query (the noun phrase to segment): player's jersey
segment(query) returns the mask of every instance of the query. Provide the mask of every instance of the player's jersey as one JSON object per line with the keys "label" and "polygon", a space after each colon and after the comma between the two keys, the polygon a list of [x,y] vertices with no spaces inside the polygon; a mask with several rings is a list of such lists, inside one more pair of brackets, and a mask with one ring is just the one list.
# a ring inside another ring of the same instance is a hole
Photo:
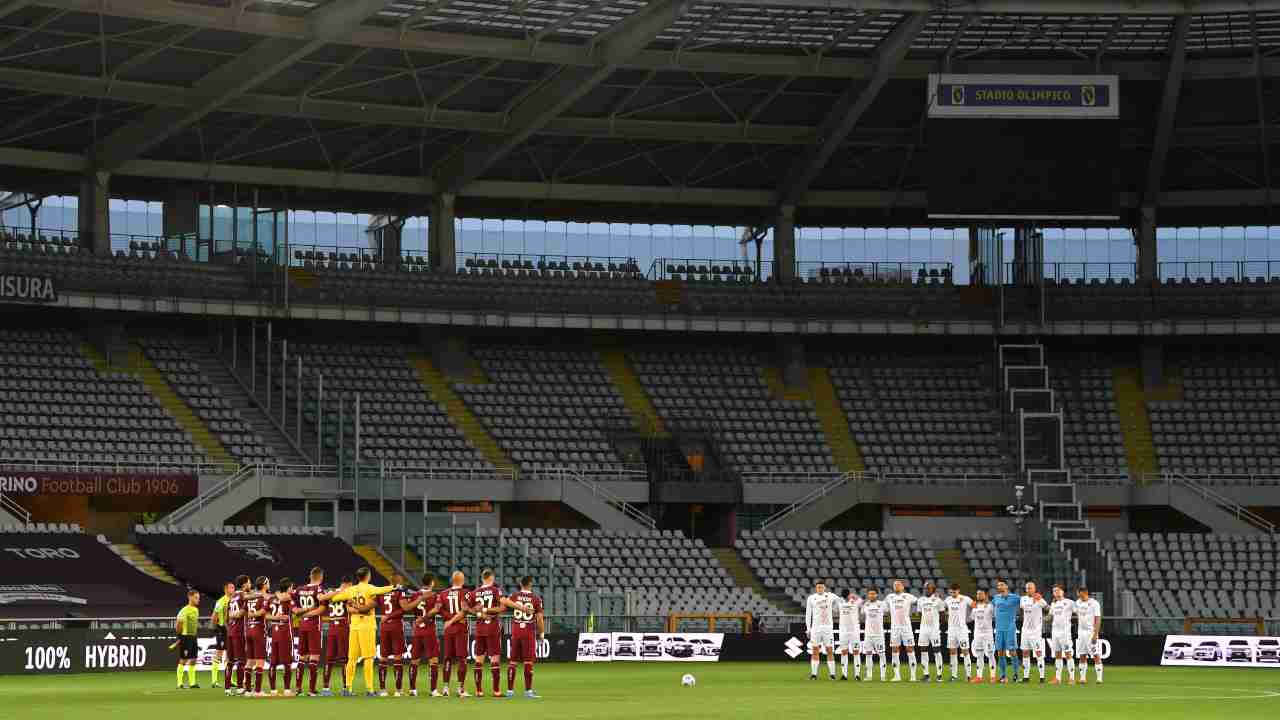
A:
{"label": "player's jersey", "polygon": [[862,609],[865,601],[861,598],[855,598],[852,600],[845,600],[841,603],[839,613],[839,628],[842,634],[852,633],[856,633],[860,630]]}
{"label": "player's jersey", "polygon": [[393,586],[377,587],[365,582],[361,582],[335,595],[331,600],[346,601],[351,601],[350,614],[350,626],[353,631],[365,629],[372,631],[376,626],[376,617],[375,613],[376,599],[380,596],[388,594],[394,590]]}
{"label": "player's jersey", "polygon": [[969,613],[973,605],[972,599],[963,595],[948,596],[944,602],[947,611],[948,633],[967,633],[967,625],[969,618]]}
{"label": "player's jersey", "polygon": [[537,625],[536,616],[543,612],[543,600],[533,591],[520,590],[510,596],[512,601],[523,605],[532,606],[532,612],[516,608],[512,609],[511,633],[513,638],[522,636],[531,637],[537,634]]}
{"label": "player's jersey", "polygon": [[936,632],[940,630],[940,616],[945,607],[944,601],[940,598],[936,596],[927,596],[919,599],[917,603],[921,618],[920,623],[920,630]]}
{"label": "player's jersey", "polygon": [[[345,602],[330,598],[325,604],[327,609],[326,614],[326,618],[331,628],[334,627],[345,627],[350,625],[350,619],[348,609]],[[329,592],[338,592],[335,590]]]}
{"label": "player's jersey", "polygon": [[[321,586],[317,584],[307,584],[295,590],[293,599],[295,606],[305,612],[315,609],[320,606],[318,596],[324,593]],[[311,631],[318,630],[320,626],[320,616],[316,615],[308,617],[304,615],[300,621],[300,629],[304,631]]]}
{"label": "player's jersey", "polygon": [[892,593],[887,596],[886,603],[890,612],[891,628],[898,629],[909,629],[911,625],[911,613],[916,601],[916,597],[906,592],[902,593]]}
{"label": "player's jersey", "polygon": [[1054,602],[1050,607],[1050,613],[1052,620],[1051,632],[1055,635],[1069,635],[1071,627],[1071,622],[1072,618],[1075,613],[1075,607],[1076,603],[1066,598]]}
{"label": "player's jersey", "polygon": [[970,612],[973,620],[975,636],[981,636],[990,638],[994,636],[994,607],[989,603],[978,604],[973,606]]}
{"label": "player's jersey", "polygon": [[1087,600],[1078,600],[1074,603],[1078,626],[1078,637],[1092,637],[1094,624],[1096,619],[1101,617],[1102,611],[1100,604],[1094,597]]}
{"label": "player's jersey", "polygon": [[1044,611],[1049,605],[1042,597],[1038,600],[1028,595],[1023,595],[1020,600],[1020,605],[1022,612],[1022,636],[1043,637]]}
{"label": "player's jersey", "polygon": [[500,616],[486,611],[503,608],[500,602],[503,596],[502,589],[495,584],[480,587],[473,591],[473,604],[477,605],[480,612],[477,617],[476,628],[477,633],[490,634],[500,629]]}
{"label": "player's jersey", "polygon": [[227,609],[227,622],[228,632],[233,635],[237,633],[243,634],[245,623],[245,619],[242,615],[236,618],[236,614],[244,612],[245,608],[245,602],[244,593],[238,591],[228,596]]}
{"label": "player's jersey", "polygon": [[864,621],[864,631],[867,636],[878,634],[883,638],[884,632],[884,618],[887,611],[887,607],[884,601],[879,600],[864,602],[862,609]]}
{"label": "player's jersey", "polygon": [[286,616],[284,620],[273,620],[269,622],[270,628],[273,631],[286,629],[291,626],[293,602],[292,599],[281,600],[272,596],[268,605],[268,615],[281,615]]}
{"label": "player's jersey", "polygon": [[998,594],[993,596],[989,603],[993,608],[995,615],[995,627],[1003,632],[1016,632],[1017,611],[1020,606],[1020,597],[1011,592],[1002,596]]}
{"label": "player's jersey", "polygon": [[248,596],[245,600],[245,609],[246,617],[245,626],[246,632],[252,633],[262,631],[264,627],[264,619],[259,613],[265,608],[266,600],[264,597],[255,593]]}
{"label": "player's jersey", "polygon": [[819,594],[815,593],[809,596],[806,605],[806,626],[809,632],[820,631],[833,631],[835,618],[838,611],[840,600],[837,596],[829,592]]}
{"label": "player's jersey", "polygon": [[[467,611],[474,603],[472,592],[463,588],[455,588],[451,587],[435,595],[439,613],[446,622],[458,613]],[[456,622],[446,628],[446,633],[466,632],[467,627],[465,622]]]}
{"label": "player's jersey", "polygon": [[391,627],[402,626],[404,613],[401,604],[401,600],[408,601],[412,599],[412,592],[406,589],[400,589],[381,596],[380,601],[380,609],[382,613],[382,625]]}
{"label": "player's jersey", "polygon": [[429,617],[429,613],[436,607],[435,593],[427,590],[421,590],[409,600],[416,600],[421,596],[422,602],[414,608],[415,618],[413,624],[413,632],[415,636],[435,635],[435,617]]}

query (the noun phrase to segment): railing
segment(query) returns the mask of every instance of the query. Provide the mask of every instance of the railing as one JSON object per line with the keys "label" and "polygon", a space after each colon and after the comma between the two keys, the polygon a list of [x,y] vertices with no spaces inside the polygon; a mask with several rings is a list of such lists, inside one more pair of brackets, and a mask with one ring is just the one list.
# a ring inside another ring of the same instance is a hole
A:
{"label": "railing", "polygon": [[651,280],[684,279],[692,279],[703,276],[711,276],[731,278],[751,278],[757,281],[767,280],[774,275],[773,269],[775,264],[771,261],[764,261],[757,263],[753,260],[737,259],[686,258],[657,258],[651,264],[646,276]]}
{"label": "railing", "polygon": [[[1041,279],[1064,283],[1083,283],[1127,280],[1134,283],[1137,279],[1137,265],[1131,262],[1048,262],[1044,263],[1004,263],[1002,281],[1006,284],[1030,284]],[[1165,261],[1157,264],[1157,278],[1162,282],[1172,280],[1221,280],[1268,279],[1280,276],[1280,260],[1249,260],[1229,261],[1201,260],[1197,261]]]}
{"label": "railing", "polygon": [[797,263],[797,277],[813,280],[850,280],[872,282],[912,283],[917,282],[950,282],[955,274],[953,264],[948,262],[854,261],[806,261]]}
{"label": "railing", "polygon": [[251,479],[261,480],[257,466],[243,466],[234,474],[205,491],[187,503],[174,510],[159,523],[166,525],[177,525],[197,513],[214,500],[230,492]]}
{"label": "railing", "polygon": [[860,481],[863,476],[858,473],[849,472],[830,480],[793,503],[765,519],[761,524],[760,529],[765,531],[784,518],[814,504],[852,481]]}
{"label": "railing", "polygon": [[550,465],[540,465],[534,464],[522,466],[521,475],[528,478],[536,478],[543,474],[554,475],[562,471],[572,472],[592,482],[648,482],[648,469],[645,465],[627,464],[588,465],[578,466]]}
{"label": "railing", "polygon": [[499,467],[492,470],[479,470],[470,466],[461,467],[441,466],[384,466],[383,470],[388,474],[419,478],[427,480],[436,480],[455,481],[496,480],[512,481],[518,478],[520,473],[516,467]]}
{"label": "railing", "polygon": [[794,471],[789,469],[759,468],[748,468],[738,473],[742,483],[763,483],[780,484],[784,483],[799,484],[808,484],[827,483],[844,476],[842,473],[826,471]]}
{"label": "railing", "polygon": [[1179,485],[1193,492],[1206,501],[1212,503],[1242,521],[1266,533],[1275,534],[1276,530],[1276,525],[1235,501],[1194,481],[1188,477],[1177,473],[1166,474],[1166,482]]}
{"label": "railing", "polygon": [[472,252],[457,254],[457,270],[545,270],[566,272],[605,273],[615,272],[637,274],[641,271],[634,257],[551,254],[529,254]]}
{"label": "railing", "polygon": [[24,524],[29,524],[31,520],[31,513],[15,501],[3,493],[0,493],[0,509],[15,517]]}
{"label": "railing", "polygon": [[[578,470],[569,468],[561,468],[547,471],[543,474],[559,478],[562,484],[566,479],[577,483],[591,492],[593,496],[610,505],[622,513],[627,517],[651,530],[656,529],[656,521],[634,505],[604,487],[601,480],[594,476]],[[643,473],[636,472],[636,479],[642,481],[647,479]]]}
{"label": "railing", "polygon": [[24,470],[36,472],[82,472],[128,474],[156,474],[178,472],[200,475],[209,474],[228,474],[236,472],[242,466],[235,464],[213,463],[177,463],[167,462],[158,458],[154,462],[140,463],[116,463],[87,460],[53,460],[6,458],[0,458],[0,469],[11,470]]}

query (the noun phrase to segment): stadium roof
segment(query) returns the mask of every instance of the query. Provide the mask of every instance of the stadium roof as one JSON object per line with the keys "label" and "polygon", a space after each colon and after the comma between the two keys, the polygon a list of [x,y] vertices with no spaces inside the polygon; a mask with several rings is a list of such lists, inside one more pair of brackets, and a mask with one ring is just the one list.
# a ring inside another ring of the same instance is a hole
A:
{"label": "stadium roof", "polygon": [[954,151],[924,118],[928,72],[1118,74],[1123,92],[1120,120],[1078,123],[1080,134],[1104,133],[1113,170],[1103,179],[1121,212],[1146,203],[1169,209],[1162,217],[1221,217],[1223,222],[1263,221],[1272,202],[1271,137],[1280,114],[1280,1],[1204,0],[732,0],[0,0],[0,159],[13,190],[74,190],[74,173],[93,167],[114,171],[113,193],[159,196],[170,179],[292,187],[292,204],[420,212],[433,191],[458,192],[461,215],[751,222],[781,203],[799,205],[800,222],[869,224],[923,222],[930,195],[946,191],[939,173]]}

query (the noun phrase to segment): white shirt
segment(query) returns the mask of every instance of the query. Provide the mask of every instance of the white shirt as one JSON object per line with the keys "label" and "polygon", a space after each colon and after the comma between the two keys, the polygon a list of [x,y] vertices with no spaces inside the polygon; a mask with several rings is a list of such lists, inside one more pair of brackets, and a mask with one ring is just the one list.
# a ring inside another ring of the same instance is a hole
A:
{"label": "white shirt", "polygon": [[1091,638],[1093,633],[1095,619],[1101,618],[1102,612],[1100,603],[1093,597],[1083,601],[1078,600],[1074,603],[1078,624],[1078,637],[1085,638]]}
{"label": "white shirt", "polygon": [[1032,596],[1024,595],[1020,597],[1020,606],[1022,613],[1022,636],[1043,637],[1044,612],[1049,604],[1042,598],[1036,601]]}
{"label": "white shirt", "polygon": [[921,617],[920,626],[920,631],[939,631],[940,627],[940,613],[945,607],[944,601],[940,598],[936,596],[919,597],[918,606]]}
{"label": "white shirt", "polygon": [[974,624],[975,635],[980,635],[986,637],[994,637],[994,607],[989,603],[979,605],[974,605],[971,611]]}
{"label": "white shirt", "polygon": [[863,607],[863,616],[865,620],[864,630],[867,635],[878,634],[883,636],[884,632],[884,618],[887,608],[883,600],[877,600],[873,602],[864,602]]}
{"label": "white shirt", "polygon": [[1050,613],[1052,620],[1052,633],[1055,635],[1069,635],[1071,627],[1071,620],[1075,612],[1075,602],[1064,597],[1063,599],[1055,601],[1050,607]]}
{"label": "white shirt", "polygon": [[817,630],[833,631],[834,626],[834,619],[840,603],[839,597],[832,593],[826,592],[821,594],[816,593],[809,596],[806,607],[806,627],[810,633]]}
{"label": "white shirt", "polygon": [[947,596],[945,603],[948,615],[948,631],[952,633],[967,633],[968,614],[973,605],[972,599],[965,595]]}
{"label": "white shirt", "polygon": [[910,614],[916,602],[916,597],[906,592],[902,593],[892,593],[887,596],[886,601],[890,611],[891,619],[891,629],[911,629]]}
{"label": "white shirt", "polygon": [[855,598],[852,600],[846,600],[842,602],[839,613],[840,619],[840,629],[842,633],[857,632],[860,628],[861,623],[860,621],[861,613],[864,602],[862,598]]}

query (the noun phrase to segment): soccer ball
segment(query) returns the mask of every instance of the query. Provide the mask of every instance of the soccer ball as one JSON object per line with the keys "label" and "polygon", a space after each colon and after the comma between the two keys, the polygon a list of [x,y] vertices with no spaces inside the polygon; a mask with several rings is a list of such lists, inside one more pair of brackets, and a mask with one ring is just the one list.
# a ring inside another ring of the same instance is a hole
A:
{"label": "soccer ball", "polygon": [[681,682],[682,686],[687,687],[694,687],[696,684],[696,678],[691,674],[686,674],[682,676]]}

